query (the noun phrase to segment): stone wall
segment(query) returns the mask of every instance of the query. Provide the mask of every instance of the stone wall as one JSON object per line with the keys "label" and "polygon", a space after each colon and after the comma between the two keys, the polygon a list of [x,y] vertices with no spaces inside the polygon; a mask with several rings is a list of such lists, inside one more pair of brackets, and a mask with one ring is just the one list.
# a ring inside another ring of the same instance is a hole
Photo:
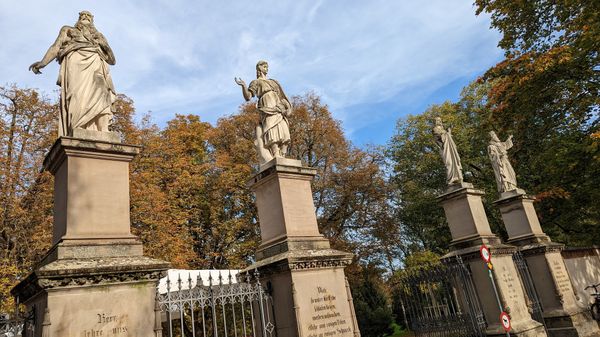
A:
{"label": "stone wall", "polygon": [[584,290],[588,285],[600,283],[600,247],[591,247],[579,248],[571,247],[563,250],[562,255],[570,277],[574,289],[579,299],[583,302],[587,304],[591,302],[593,298],[589,295],[592,293],[592,289]]}

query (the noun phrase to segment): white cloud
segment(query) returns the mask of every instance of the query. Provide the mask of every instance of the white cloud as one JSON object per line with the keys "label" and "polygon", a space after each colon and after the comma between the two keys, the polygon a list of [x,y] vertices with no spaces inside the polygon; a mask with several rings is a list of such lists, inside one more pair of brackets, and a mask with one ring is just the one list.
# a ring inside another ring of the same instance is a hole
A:
{"label": "white cloud", "polygon": [[[205,120],[214,121],[219,116],[235,112],[243,99],[232,78],[239,75],[248,82],[254,77],[256,60],[263,59],[269,60],[271,74],[281,82],[290,96],[312,90],[319,92],[350,131],[359,128],[358,121],[368,124],[368,119],[354,117],[348,107],[402,97],[418,99],[459,78],[482,72],[499,59],[501,53],[496,47],[498,34],[488,29],[489,23],[486,17],[475,17],[473,8],[468,2],[440,0],[423,2],[389,1],[272,1],[250,3],[246,1],[227,1],[226,5],[212,1],[169,1],[113,0],[86,3],[83,9],[80,1],[48,1],[22,0],[17,2],[1,0],[0,5],[0,37],[4,44],[0,51],[0,83],[16,83],[23,86],[37,87],[48,92],[55,89],[57,65],[48,66],[39,77],[27,71],[28,65],[39,59],[54,40],[61,25],[75,23],[79,10],[88,9],[95,15],[95,24],[107,37],[117,57],[117,65],[111,69],[117,90],[133,98],[139,111],[153,110],[157,122],[164,122],[177,113],[197,113]],[[391,111],[373,111],[374,118],[389,118],[392,124],[397,117]]]}

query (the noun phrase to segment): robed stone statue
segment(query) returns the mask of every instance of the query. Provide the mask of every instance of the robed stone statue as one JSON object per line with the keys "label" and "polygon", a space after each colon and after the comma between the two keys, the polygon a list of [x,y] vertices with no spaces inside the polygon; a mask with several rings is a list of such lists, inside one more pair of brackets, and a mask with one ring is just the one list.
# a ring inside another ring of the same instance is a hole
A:
{"label": "robed stone statue", "polygon": [[113,111],[113,106],[116,96],[108,65],[114,65],[116,61],[112,51],[106,39],[95,27],[93,23],[93,15],[87,11],[81,11],[77,22],[74,27],[68,26],[62,27],[56,40],[50,47],[40,62],[33,63],[29,68],[36,74],[41,74],[40,70],[55,59],[60,63],[60,70],[57,83],[61,87],[60,101],[59,136],[71,136],[74,129],[82,129],[107,132],[112,119]]}
{"label": "robed stone statue", "polygon": [[444,129],[441,118],[437,117],[432,131],[435,138],[436,145],[438,146],[442,159],[446,168],[446,180],[448,185],[451,185],[463,182],[462,168],[460,158],[455,144],[453,140],[450,128]]}
{"label": "robed stone statue", "polygon": [[494,172],[498,190],[501,193],[517,189],[516,175],[512,166],[508,159],[507,150],[513,147],[512,136],[511,134],[505,142],[500,141],[500,140],[494,131],[489,131],[490,139],[488,147],[488,153]]}
{"label": "robed stone statue", "polygon": [[287,153],[288,147],[290,140],[288,117],[292,110],[292,106],[278,81],[273,79],[267,78],[268,69],[268,65],[266,61],[259,61],[256,66],[256,80],[251,81],[248,87],[242,79],[235,78],[235,82],[241,86],[243,96],[247,102],[254,96],[258,98],[256,106],[260,113],[260,121],[256,128],[256,138],[255,143],[261,165],[276,157],[285,157]]}

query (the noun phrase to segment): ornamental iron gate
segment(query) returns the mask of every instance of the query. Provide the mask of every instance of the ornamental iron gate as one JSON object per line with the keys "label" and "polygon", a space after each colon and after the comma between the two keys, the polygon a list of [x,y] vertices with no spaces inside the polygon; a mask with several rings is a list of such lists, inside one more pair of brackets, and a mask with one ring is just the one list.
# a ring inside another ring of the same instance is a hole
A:
{"label": "ornamental iron gate", "polygon": [[17,337],[17,336],[21,337],[24,325],[24,321],[11,319],[7,315],[4,317],[0,316],[0,337]]}
{"label": "ornamental iron gate", "polygon": [[[162,291],[160,284],[156,296],[157,314],[161,316],[163,336],[174,337],[196,336],[209,337],[272,337],[276,336],[273,320],[272,299],[266,289],[260,284],[258,270],[253,273],[248,272],[240,274],[235,271],[214,271],[208,275],[208,279],[203,279],[200,273],[194,279],[189,272],[187,275],[178,274],[177,279],[173,281],[168,275]],[[215,272],[219,274],[213,278]]]}
{"label": "ornamental iron gate", "polygon": [[400,279],[399,288],[407,321],[410,329],[414,332],[415,336],[430,337],[485,337],[486,322],[468,268],[458,257],[450,264],[435,265],[414,270],[408,270]]}
{"label": "ornamental iron gate", "polygon": [[25,337],[34,336],[35,318],[35,309],[26,314],[18,315],[17,314],[15,318],[11,318],[9,314],[0,314],[0,337]]}

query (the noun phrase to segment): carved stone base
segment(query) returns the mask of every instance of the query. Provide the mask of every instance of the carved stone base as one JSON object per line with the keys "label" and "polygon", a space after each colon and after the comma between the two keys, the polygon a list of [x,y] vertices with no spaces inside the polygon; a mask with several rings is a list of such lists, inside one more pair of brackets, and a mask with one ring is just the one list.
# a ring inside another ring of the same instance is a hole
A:
{"label": "carved stone base", "polygon": [[121,138],[119,134],[115,132],[105,132],[90,130],[76,128],[72,130],[72,137],[74,138],[85,139],[95,141],[101,141],[113,143],[121,143]]}
{"label": "carved stone base", "polygon": [[35,312],[35,337],[57,336],[66,337],[99,336],[154,336],[154,314],[156,283],[168,266],[165,262],[141,256],[133,257],[82,259],[67,259],[54,261],[38,268],[24,280],[17,285],[12,291],[18,302],[26,305],[27,309]]}
{"label": "carved stone base", "polygon": [[121,257],[143,256],[143,250],[142,244],[138,239],[105,240],[64,240],[54,245],[42,259],[39,265],[42,266],[58,260],[71,259],[99,258],[104,257],[108,258]]}
{"label": "carved stone base", "polygon": [[278,242],[271,242],[266,245],[260,245],[256,253],[256,260],[260,261],[261,260],[286,252],[300,250],[321,250],[330,248],[330,244],[328,240],[321,236],[319,237],[287,238],[285,238]]}
{"label": "carved stone base", "polygon": [[586,306],[576,298],[561,252],[565,245],[554,243],[539,243],[524,246],[520,248],[529,268],[540,301],[543,309],[544,317],[547,327],[549,336],[554,337],[570,336],[579,337],[600,336],[598,325],[593,319]]}
{"label": "carved stone base", "polygon": [[354,310],[351,293],[344,274],[344,268],[352,261],[352,254],[330,249],[320,250],[294,250],[266,258],[249,267],[248,270],[258,269],[264,286],[272,291],[275,324],[278,336],[303,337],[332,335],[347,337],[355,337],[360,336]]}
{"label": "carved stone base", "polygon": [[[518,248],[508,245],[499,244],[489,246],[493,266],[492,273],[500,300],[505,311],[510,315],[512,327],[511,336],[524,336],[531,337],[546,336],[543,324],[532,319],[526,304],[526,298],[518,271],[512,257]],[[506,336],[499,319],[501,313],[498,306],[498,302],[489,275],[489,270],[485,263],[480,256],[479,245],[465,249],[455,250],[446,255],[441,259],[451,261],[459,255],[465,264],[468,264],[473,282],[488,326],[486,332],[488,336]]]}

